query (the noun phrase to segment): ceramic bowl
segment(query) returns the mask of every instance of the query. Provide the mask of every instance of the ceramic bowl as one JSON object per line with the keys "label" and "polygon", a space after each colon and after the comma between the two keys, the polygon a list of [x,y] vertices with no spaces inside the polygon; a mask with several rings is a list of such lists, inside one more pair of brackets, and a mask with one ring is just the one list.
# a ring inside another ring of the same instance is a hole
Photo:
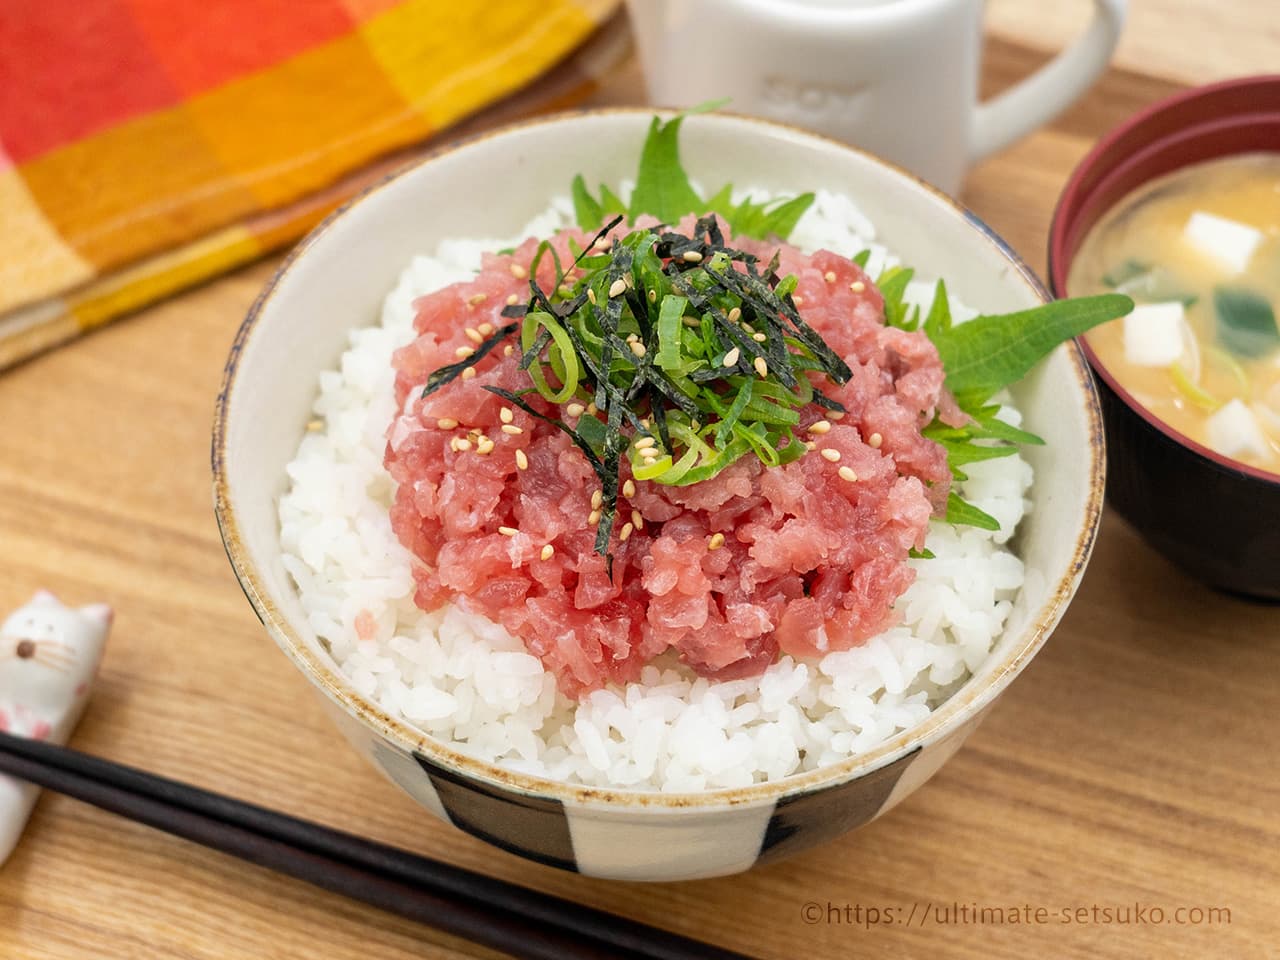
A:
{"label": "ceramic bowl", "polygon": [[[1042,646],[1070,602],[1091,551],[1102,502],[1104,462],[1100,414],[1087,366],[1074,345],[1057,351],[1015,390],[1026,420],[1048,443],[1027,451],[1036,472],[1033,508],[1017,538],[1029,575],[1006,630],[984,667],[925,722],[855,759],[781,781],[693,794],[662,794],[575,786],[508,772],[431,738],[357,693],[313,633],[281,560],[276,505],[317,389],[318,373],[336,363],[352,327],[372,322],[405,263],[448,237],[513,235],[581,170],[592,184],[632,176],[651,112],[616,110],[534,121],[452,146],[376,186],[332,216],[293,252],[254,304],[232,347],[217,408],[212,454],[216,511],[226,548],[245,593],[274,640],[324,697],[333,716],[360,752],[435,815],[505,850],[558,867],[613,879],[672,880],[734,873],[829,840],[880,816],[921,785],[953,754],[993,702]],[[945,276],[951,290],[970,305],[989,311],[1010,311],[1041,303],[1048,295],[1025,265],[983,224],[942,194],[879,160],[829,140],[770,123],[726,114],[690,118],[682,133],[683,159],[694,177],[787,192],[821,187],[848,193],[878,225],[881,239],[922,270]]]}
{"label": "ceramic bowl", "polygon": [[[1083,349],[1098,378],[1110,460],[1107,485],[1107,499],[1156,549],[1194,576],[1216,588],[1275,602],[1280,596],[1280,475],[1233,461],[1183,435],[1141,407],[1082,340]],[[1235,80],[1182,92],[1142,111],[1103,138],[1074,171],[1058,203],[1050,231],[1050,283],[1055,296],[1070,296],[1067,280],[1073,258],[1090,229],[1116,203],[1143,184],[1194,163],[1245,152],[1280,151],[1280,75]]]}

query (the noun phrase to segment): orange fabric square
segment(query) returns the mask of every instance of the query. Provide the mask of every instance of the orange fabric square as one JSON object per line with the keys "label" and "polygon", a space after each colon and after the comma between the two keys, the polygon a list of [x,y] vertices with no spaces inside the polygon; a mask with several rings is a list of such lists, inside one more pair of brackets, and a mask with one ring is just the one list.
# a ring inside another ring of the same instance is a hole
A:
{"label": "orange fabric square", "polygon": [[179,93],[155,61],[154,54],[122,0],[38,0],[8,4],[0,13],[0,141],[17,164],[132,117],[178,103]]}
{"label": "orange fabric square", "polygon": [[360,31],[404,98],[416,107],[432,127],[441,127],[514,89],[563,57],[564,45],[575,43],[589,34],[596,24],[581,5],[565,0],[542,0],[538,4],[522,0],[490,0],[484,3],[438,3],[431,0],[411,0],[361,26]]}
{"label": "orange fabric square", "polygon": [[339,0],[309,0],[281,5],[278,0],[204,0],[176,3],[171,0],[125,0],[133,10],[141,30],[150,38],[157,58],[177,86],[187,94],[199,93],[239,76],[260,70],[342,35],[351,29],[355,22]]}
{"label": "orange fabric square", "polygon": [[245,77],[193,99],[188,107],[222,160],[265,205],[278,205],[323,185],[387,149],[424,137],[428,131],[423,121],[407,109],[358,37],[350,36],[314,49],[265,72]]}
{"label": "orange fabric square", "polygon": [[255,211],[258,204],[226,171],[195,128],[184,107],[138,118],[25,164],[22,173],[38,203],[66,241],[99,268],[111,267],[175,244]]}

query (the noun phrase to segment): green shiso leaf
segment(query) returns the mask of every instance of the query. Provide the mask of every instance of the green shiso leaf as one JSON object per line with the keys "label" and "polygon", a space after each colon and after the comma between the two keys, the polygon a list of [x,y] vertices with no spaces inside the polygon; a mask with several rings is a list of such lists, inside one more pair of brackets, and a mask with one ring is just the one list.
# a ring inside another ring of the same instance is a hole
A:
{"label": "green shiso leaf", "polygon": [[574,177],[571,186],[571,194],[574,206],[575,218],[578,226],[585,230],[595,229],[603,222],[604,212],[601,203],[592,197],[586,186],[585,180],[581,173]]}
{"label": "green shiso leaf", "polygon": [[980,405],[1000,390],[1018,381],[1060,344],[1100,324],[1124,316],[1134,308],[1130,297],[1118,294],[1103,294],[1097,296],[1057,301],[1009,314],[982,316],[933,334],[946,374],[946,384],[963,408]]}
{"label": "green shiso leaf", "polygon": [[666,122],[655,116],[652,120],[642,148],[635,185],[628,205],[624,204],[616,192],[602,183],[598,199],[591,194],[581,173],[573,179],[571,189],[576,221],[582,229],[595,229],[612,213],[624,211],[632,224],[641,215],[651,215],[665,223],[674,223],[687,214],[718,213],[729,225],[734,234],[764,239],[775,237],[785,240],[814,201],[814,194],[810,193],[758,202],[748,197],[735,206],[732,201],[732,185],[727,183],[707,199],[703,199],[693,185],[680,160],[679,135],[682,122],[688,116],[715,110],[728,101],[722,100],[703,104],[682,112]]}
{"label": "green shiso leaf", "polygon": [[680,160],[678,139],[680,127],[686,115],[682,113],[664,123],[657,117],[653,118],[642,151],[635,188],[632,193],[628,214],[632,223],[642,214],[649,214],[664,222],[674,223],[686,214],[699,212],[703,205],[702,199],[693,188]]}
{"label": "green shiso leaf", "polygon": [[1213,299],[1217,323],[1217,339],[1233,354],[1244,357],[1264,357],[1280,346],[1280,333],[1273,308],[1267,299],[1247,289],[1238,287],[1218,286],[1214,291]]}
{"label": "green shiso leaf", "polygon": [[1000,524],[995,518],[959,497],[955,492],[949,494],[945,519],[952,524],[973,526],[984,530],[995,531],[1000,530]]}

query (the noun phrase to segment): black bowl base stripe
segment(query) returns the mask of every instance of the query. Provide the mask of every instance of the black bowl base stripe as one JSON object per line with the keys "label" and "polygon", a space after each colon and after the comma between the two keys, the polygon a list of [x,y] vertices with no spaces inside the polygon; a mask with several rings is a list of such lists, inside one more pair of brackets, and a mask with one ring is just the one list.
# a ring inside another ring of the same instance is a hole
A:
{"label": "black bowl base stripe", "polygon": [[920,747],[889,764],[842,785],[822,788],[778,801],[766,830],[757,863],[765,863],[785,858],[799,851],[828,841],[873,819],[879,812],[903,773],[921,753]]}
{"label": "black bowl base stripe", "polygon": [[416,753],[414,758],[429,778],[451,822],[461,830],[509,852],[549,865],[578,873],[567,817],[562,803],[556,800],[533,797],[480,782],[449,770]]}

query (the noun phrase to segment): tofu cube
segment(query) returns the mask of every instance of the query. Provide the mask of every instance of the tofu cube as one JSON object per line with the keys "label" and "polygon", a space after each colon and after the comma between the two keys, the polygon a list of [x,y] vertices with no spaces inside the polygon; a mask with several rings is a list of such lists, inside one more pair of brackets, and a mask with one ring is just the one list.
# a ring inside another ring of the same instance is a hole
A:
{"label": "tofu cube", "polygon": [[1252,411],[1238,398],[1230,401],[1209,417],[1206,424],[1208,444],[1211,448],[1228,457],[1237,458],[1248,456],[1265,460],[1270,458],[1271,452],[1266,437]]}
{"label": "tofu cube", "polygon": [[1138,366],[1166,367],[1178,360],[1184,352],[1184,337],[1185,309],[1181,302],[1174,301],[1163,303],[1138,305],[1123,320],[1123,339],[1126,362]]}
{"label": "tofu cube", "polygon": [[1244,273],[1263,236],[1261,231],[1244,224],[1201,211],[1192,213],[1184,229],[1184,238],[1196,249],[1215,260],[1233,274]]}

